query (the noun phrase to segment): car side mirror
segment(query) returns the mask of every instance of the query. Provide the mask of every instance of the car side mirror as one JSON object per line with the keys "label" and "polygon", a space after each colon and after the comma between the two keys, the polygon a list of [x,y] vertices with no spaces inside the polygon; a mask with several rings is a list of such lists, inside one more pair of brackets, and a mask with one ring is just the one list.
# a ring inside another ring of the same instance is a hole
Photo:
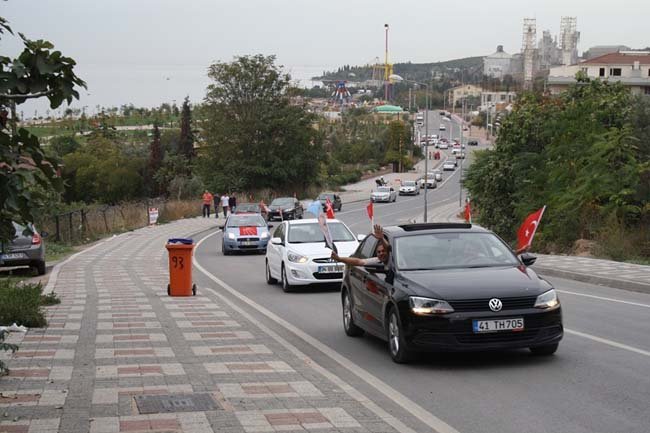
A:
{"label": "car side mirror", "polygon": [[537,259],[537,257],[529,253],[524,253],[520,256],[522,263],[526,266],[530,266],[534,264]]}
{"label": "car side mirror", "polygon": [[222,225],[218,226],[220,230],[224,230],[225,229],[225,225]]}
{"label": "car side mirror", "polygon": [[382,264],[375,264],[371,265],[365,265],[363,268],[369,272],[374,273],[385,274],[386,270]]}
{"label": "car side mirror", "polygon": [[357,240],[359,241],[363,241],[366,237],[366,235],[362,234],[357,234]]}
{"label": "car side mirror", "polygon": [[268,228],[270,229],[274,227],[272,224],[268,224],[267,227]]}
{"label": "car side mirror", "polygon": [[282,239],[278,237],[274,237],[271,239],[271,243],[274,245],[282,245]]}
{"label": "car side mirror", "polygon": [[49,234],[47,231],[44,231],[40,232],[41,239],[42,238],[46,238],[50,235]]}

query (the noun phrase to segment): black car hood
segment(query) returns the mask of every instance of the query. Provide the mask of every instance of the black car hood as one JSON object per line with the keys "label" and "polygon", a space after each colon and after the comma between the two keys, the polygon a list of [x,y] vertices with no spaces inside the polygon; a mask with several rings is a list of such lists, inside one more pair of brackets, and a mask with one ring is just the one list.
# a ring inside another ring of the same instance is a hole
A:
{"label": "black car hood", "polygon": [[408,291],[415,295],[451,300],[478,299],[490,297],[505,297],[536,296],[552,288],[550,284],[537,276],[534,271],[522,265],[520,266],[450,269],[423,271],[405,271],[399,273],[398,280],[407,285]]}

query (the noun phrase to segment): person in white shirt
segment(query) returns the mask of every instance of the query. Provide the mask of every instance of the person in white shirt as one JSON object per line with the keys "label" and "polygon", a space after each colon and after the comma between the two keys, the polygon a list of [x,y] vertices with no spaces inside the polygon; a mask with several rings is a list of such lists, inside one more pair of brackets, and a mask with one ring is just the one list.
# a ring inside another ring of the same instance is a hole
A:
{"label": "person in white shirt", "polygon": [[228,213],[229,205],[229,197],[227,193],[225,193],[221,198],[221,204],[223,209],[224,215],[224,217],[227,217]]}

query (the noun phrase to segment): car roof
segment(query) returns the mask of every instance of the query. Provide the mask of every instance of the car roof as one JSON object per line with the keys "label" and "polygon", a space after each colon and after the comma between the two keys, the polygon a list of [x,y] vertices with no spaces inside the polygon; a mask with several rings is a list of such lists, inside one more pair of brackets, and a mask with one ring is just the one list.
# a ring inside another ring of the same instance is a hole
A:
{"label": "car roof", "polygon": [[[309,224],[318,223],[318,219],[316,218],[304,218],[306,219],[294,220],[288,220],[284,222],[286,222],[290,225],[296,225]],[[328,219],[327,222],[328,223],[336,222],[339,223],[342,221],[335,219]]]}
{"label": "car roof", "polygon": [[417,235],[446,232],[456,232],[461,231],[466,232],[487,233],[491,233],[490,231],[476,224],[448,222],[434,222],[432,223],[423,223],[405,224],[393,226],[388,226],[383,228],[385,234],[392,238],[397,237]]}

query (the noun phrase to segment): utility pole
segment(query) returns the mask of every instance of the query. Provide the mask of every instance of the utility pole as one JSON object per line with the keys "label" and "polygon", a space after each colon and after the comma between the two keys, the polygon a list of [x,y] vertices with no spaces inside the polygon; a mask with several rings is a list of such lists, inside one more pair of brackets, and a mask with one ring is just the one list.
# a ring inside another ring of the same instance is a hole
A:
{"label": "utility pole", "polygon": [[385,32],[385,72],[384,76],[385,84],[385,100],[388,101],[389,99],[389,83],[390,77],[389,79],[390,70],[389,72],[388,53],[388,36],[389,24],[384,24]]}

